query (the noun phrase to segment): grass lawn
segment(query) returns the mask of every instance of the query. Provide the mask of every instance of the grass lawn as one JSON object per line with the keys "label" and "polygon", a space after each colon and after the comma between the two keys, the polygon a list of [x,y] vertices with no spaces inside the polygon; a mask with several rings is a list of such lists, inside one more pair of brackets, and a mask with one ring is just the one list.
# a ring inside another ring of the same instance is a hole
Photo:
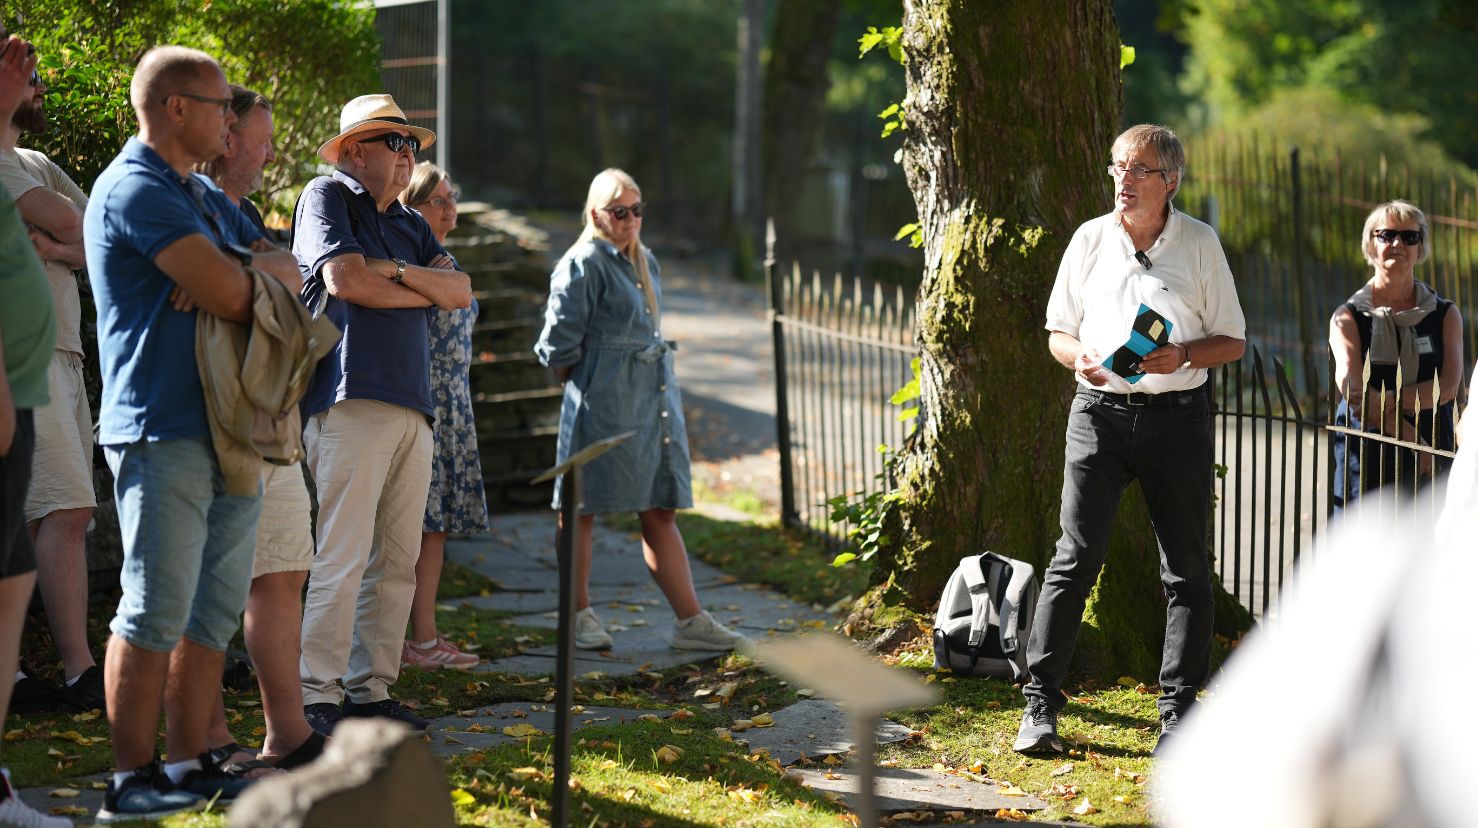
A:
{"label": "grass lawn", "polygon": [[[826,795],[800,787],[774,762],[732,741],[723,730],[732,720],[780,710],[800,699],[793,688],[737,655],[709,665],[578,682],[578,703],[686,712],[670,718],[581,730],[574,752],[573,825],[644,827],[716,825],[834,826],[851,824],[849,814]],[[1157,725],[1153,689],[1135,685],[1079,689],[1061,719],[1062,733],[1072,749],[1069,756],[1025,759],[1009,749],[1024,705],[1019,690],[997,680],[958,679],[934,671],[927,640],[919,639],[885,660],[935,683],[944,694],[941,705],[898,712],[891,718],[917,731],[909,742],[880,748],[879,759],[889,765],[937,770],[1042,796],[1052,807],[1038,817],[1096,825],[1149,825],[1145,786]],[[868,574],[862,566],[830,567],[830,557],[804,536],[763,519],[734,523],[686,513],[679,522],[691,552],[742,580],[768,584],[808,603],[829,606],[860,594]],[[552,735],[539,734],[525,741],[456,757],[446,764],[459,822],[472,825],[534,826],[549,819]],[[80,777],[109,769],[111,758],[106,722],[94,714],[11,717],[6,724],[3,755],[19,786],[86,787]],[[394,689],[397,696],[430,718],[514,700],[545,704],[554,696],[551,679],[487,674],[405,671]],[[437,617],[447,637],[492,658],[552,642],[552,630],[514,626],[506,613],[472,608],[459,599],[494,591],[496,584],[463,567],[447,567]],[[242,743],[259,744],[264,731],[259,697],[254,689],[225,696],[232,729]],[[166,819],[167,826],[224,826],[224,815],[211,813]],[[44,628],[32,624],[28,646],[38,661],[50,659]],[[715,702],[713,690],[731,682],[736,687],[726,703]],[[634,532],[634,521],[615,524]]]}

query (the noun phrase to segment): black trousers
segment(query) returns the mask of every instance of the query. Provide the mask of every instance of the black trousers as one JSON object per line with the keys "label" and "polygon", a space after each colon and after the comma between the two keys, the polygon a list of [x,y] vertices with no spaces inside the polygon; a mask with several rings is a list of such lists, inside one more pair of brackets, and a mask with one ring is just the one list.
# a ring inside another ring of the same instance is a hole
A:
{"label": "black trousers", "polygon": [[1073,401],[1068,422],[1061,514],[1062,535],[1044,578],[1028,648],[1029,681],[1023,693],[1043,699],[1056,711],[1067,703],[1061,687],[1070,664],[1087,599],[1105,562],[1113,518],[1125,487],[1136,478],[1140,481],[1159,548],[1161,580],[1168,601],[1164,645],[1159,681],[1162,693],[1158,703],[1161,712],[1186,710],[1208,677],[1214,610],[1207,539],[1213,471],[1212,438],[1209,399],[1203,389],[1154,395],[1151,405],[1141,406],[1081,388]]}

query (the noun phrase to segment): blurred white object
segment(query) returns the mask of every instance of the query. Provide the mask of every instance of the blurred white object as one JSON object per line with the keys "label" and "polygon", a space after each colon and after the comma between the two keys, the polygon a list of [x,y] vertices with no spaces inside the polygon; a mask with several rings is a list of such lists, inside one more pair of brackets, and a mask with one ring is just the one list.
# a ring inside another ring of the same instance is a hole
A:
{"label": "blurred white object", "polygon": [[1478,591],[1478,411],[1464,418],[1465,437],[1449,475],[1444,511],[1436,527],[1413,516],[1384,527],[1353,512],[1324,541],[1280,602],[1280,617],[1249,637],[1228,663],[1217,693],[1193,711],[1155,773],[1157,823],[1168,828],[1268,826],[1353,828],[1371,826],[1471,826],[1478,823],[1471,798],[1478,762],[1469,740],[1478,729],[1478,708],[1465,695],[1478,678],[1471,607]]}

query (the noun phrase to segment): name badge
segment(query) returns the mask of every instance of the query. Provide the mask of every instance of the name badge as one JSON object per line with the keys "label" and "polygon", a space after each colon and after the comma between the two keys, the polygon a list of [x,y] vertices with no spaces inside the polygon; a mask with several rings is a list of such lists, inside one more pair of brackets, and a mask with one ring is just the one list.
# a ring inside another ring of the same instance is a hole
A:
{"label": "name badge", "polygon": [[1414,344],[1416,352],[1420,355],[1427,355],[1432,354],[1434,349],[1431,336],[1419,336],[1414,339]]}

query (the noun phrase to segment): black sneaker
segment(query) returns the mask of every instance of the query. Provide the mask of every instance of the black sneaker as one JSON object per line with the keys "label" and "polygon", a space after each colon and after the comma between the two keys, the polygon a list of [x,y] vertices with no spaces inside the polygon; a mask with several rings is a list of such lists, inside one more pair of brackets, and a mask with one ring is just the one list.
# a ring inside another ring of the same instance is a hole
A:
{"label": "black sneaker", "polygon": [[1152,756],[1160,756],[1167,743],[1174,741],[1172,734],[1180,727],[1181,717],[1179,711],[1167,710],[1160,713],[1161,728],[1157,742],[1152,752]]}
{"label": "black sneaker", "polygon": [[101,711],[106,715],[106,700],[103,669],[99,666],[95,665],[83,671],[71,685],[64,685],[60,690],[60,697],[65,703],[78,710],[85,712],[96,709]]}
{"label": "black sneaker", "polygon": [[1045,700],[1029,696],[1013,749],[1018,752],[1065,752],[1065,746],[1057,731],[1057,712],[1052,709]]}
{"label": "black sneaker", "polygon": [[112,779],[108,781],[103,807],[98,811],[97,822],[107,823],[148,820],[186,811],[199,810],[205,806],[206,799],[193,793],[177,789],[163,772],[157,761],[136,770],[117,789]]}
{"label": "black sneaker", "polygon": [[392,719],[408,724],[417,730],[424,730],[430,727],[430,722],[418,716],[395,699],[387,699],[380,701],[361,704],[346,700],[343,706],[343,714],[344,718],[355,717],[378,717]]}
{"label": "black sneaker", "polygon": [[331,736],[334,728],[344,716],[339,705],[331,703],[312,703],[304,706],[304,717],[313,730],[326,736]]}
{"label": "black sneaker", "polygon": [[27,675],[15,682],[9,707],[10,711],[19,714],[33,714],[51,712],[59,710],[64,706],[60,688],[51,682],[41,678]]}

